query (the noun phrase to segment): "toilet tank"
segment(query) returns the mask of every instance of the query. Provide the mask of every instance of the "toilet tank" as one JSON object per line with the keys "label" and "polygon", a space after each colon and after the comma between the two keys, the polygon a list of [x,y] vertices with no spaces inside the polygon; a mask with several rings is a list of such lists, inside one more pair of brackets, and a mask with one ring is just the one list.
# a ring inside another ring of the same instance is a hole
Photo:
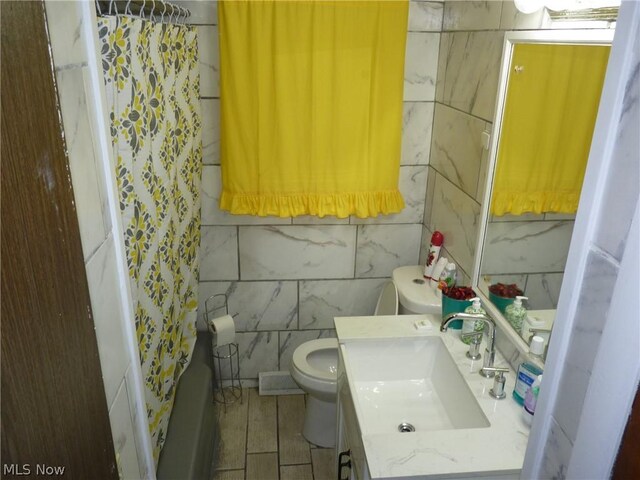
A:
{"label": "toilet tank", "polygon": [[397,268],[393,271],[392,279],[396,286],[398,291],[399,304],[399,314],[420,314],[429,313],[441,315],[442,311],[441,303],[441,299],[437,297],[435,292],[423,276],[423,267],[419,266],[405,266]]}

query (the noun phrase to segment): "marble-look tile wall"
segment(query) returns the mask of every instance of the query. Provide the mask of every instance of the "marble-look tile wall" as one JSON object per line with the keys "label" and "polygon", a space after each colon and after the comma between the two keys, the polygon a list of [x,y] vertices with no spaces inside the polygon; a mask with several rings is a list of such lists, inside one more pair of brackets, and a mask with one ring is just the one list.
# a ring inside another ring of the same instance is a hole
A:
{"label": "marble-look tile wall", "polygon": [[[607,175],[600,216],[594,219],[597,223],[591,243],[573,327],[565,360],[557,399],[552,414],[554,421],[545,450],[545,476],[552,478],[565,478],[582,413],[584,399],[591,380],[591,375],[602,334],[610,309],[614,286],[617,279],[630,230],[633,217],[639,205],[640,187],[640,153],[638,149],[637,127],[640,122],[640,53],[636,47],[623,75],[625,82],[625,89],[618,125],[612,128],[616,139],[612,149],[612,158]],[[630,45],[637,45],[640,40],[640,28],[636,22],[636,30],[632,34]]]}
{"label": "marble-look tile wall", "polygon": [[[429,164],[423,238],[427,240],[434,229],[441,230],[445,236],[445,251],[467,274],[472,271],[481,199],[485,188],[487,152],[483,150],[480,132],[491,130],[504,32],[510,30],[531,30],[561,28],[585,28],[585,23],[552,25],[545,11],[529,15],[518,12],[512,1],[468,1],[453,0],[445,2],[436,87],[436,102]],[[618,131],[615,158],[607,177],[606,205],[602,210],[591,251],[588,258],[580,300],[557,401],[543,458],[542,478],[565,478],[593,365],[634,211],[637,207],[640,181],[637,142],[637,126],[640,118],[638,53],[636,48],[634,61],[629,65],[626,92]],[[562,276],[554,266],[555,273],[534,276],[528,268],[523,274],[503,276],[526,282],[527,294],[555,306]],[[548,218],[541,221],[554,228],[549,232],[565,245],[570,237],[573,222],[564,218]],[[521,361],[519,354],[503,335],[498,335],[498,347],[514,365]],[[493,273],[508,273],[497,264]],[[592,24],[591,28],[605,28],[603,24]],[[425,257],[424,244],[420,259]]]}
{"label": "marble-look tile wall", "polygon": [[[424,244],[432,232],[438,230],[444,233],[446,254],[450,260],[456,263],[461,274],[460,283],[468,283],[473,268],[479,222],[481,196],[484,192],[484,177],[486,173],[487,152],[483,147],[481,137],[483,131],[490,131],[496,94],[504,30],[501,26],[501,18],[504,2],[488,1],[445,1],[436,87],[436,100],[428,175],[428,184],[423,223],[425,227]],[[426,253],[423,245],[421,261]]]}
{"label": "marble-look tile wall", "polygon": [[[482,147],[481,131],[491,131],[497,90],[498,75],[505,31],[563,28],[585,28],[585,24],[564,23],[553,25],[544,11],[529,15],[518,12],[512,1],[477,1],[447,0],[444,5],[443,28],[441,36],[436,85],[436,100],[430,152],[421,261],[425,258],[424,245],[433,230],[441,230],[445,236],[444,254],[458,263],[463,272],[463,281],[473,268],[480,204],[485,188],[487,153]],[[618,129],[615,159],[607,176],[606,205],[602,210],[588,262],[566,363],[543,459],[542,478],[565,478],[582,410],[582,406],[607,313],[634,211],[637,207],[640,181],[637,142],[637,126],[640,121],[639,90],[639,60],[637,48],[634,61],[629,65],[626,92]],[[528,270],[522,275],[503,276],[525,281],[529,295],[555,306],[562,273],[535,275]],[[553,221],[553,235],[565,244],[570,237],[573,221],[562,218],[549,218],[542,221]],[[504,335],[497,335],[498,347],[514,366],[523,360]],[[605,28],[604,24],[594,24],[589,28]]]}
{"label": "marble-look tile wall", "polygon": [[487,234],[481,267],[481,275],[490,277],[490,282],[516,283],[523,290],[528,299],[528,309],[556,309],[574,223],[574,215],[543,214],[539,215],[527,214],[521,216],[509,216],[493,217],[487,227]]}
{"label": "marble-look tile wall", "polygon": [[[423,224],[425,228],[420,259],[426,257],[425,245],[434,229],[444,234],[448,258],[457,264],[464,280],[472,275],[479,223],[480,206],[485,190],[489,152],[483,147],[482,132],[491,132],[497,92],[501,58],[505,31],[562,28],[577,28],[565,22],[562,27],[551,23],[545,11],[527,15],[518,12],[511,0],[491,1],[446,0],[444,4],[443,21],[438,60],[434,116],[427,176],[428,182]],[[567,245],[571,235],[570,221],[557,221],[549,236]],[[549,298],[557,298],[557,292],[540,291],[539,287],[550,282],[540,275],[532,279],[541,305],[549,305]],[[528,268],[523,272],[506,269],[498,265],[490,265],[493,274],[533,273],[534,269]],[[492,244],[496,248],[501,248],[508,243],[497,227],[494,240],[503,239]],[[551,270],[535,270],[535,273],[555,275],[563,270],[555,267]],[[522,225],[521,231],[532,228]]]}
{"label": "marble-look tile wall", "polygon": [[95,113],[92,109],[95,101],[89,80],[88,59],[94,52],[86,52],[83,22],[95,22],[95,18],[86,17],[79,5],[83,2],[63,1],[47,1],[45,4],[61,114],[79,224],[89,290],[111,427],[120,475],[124,478],[150,478],[144,459],[142,445],[137,425],[136,401],[132,393],[135,385],[132,373],[132,360],[126,347],[123,329],[123,306],[117,269],[114,230],[109,212],[107,193],[108,189],[101,160],[99,143],[94,134],[98,128]]}
{"label": "marble-look tile wall", "polygon": [[372,314],[381,288],[396,267],[418,263],[422,233],[435,97],[440,37],[444,8],[441,2],[411,0],[406,51],[402,150],[399,187],[407,205],[401,213],[372,219],[347,219],[304,217],[288,218],[237,216],[220,211],[217,206],[221,185],[219,149],[219,131],[218,30],[214,2],[188,2],[194,22],[198,24],[203,122],[204,166],[202,188],[202,229],[200,289],[200,327],[204,327],[203,316],[205,298],[215,293],[227,293],[231,312],[235,319],[240,353],[240,377],[252,381],[263,371],[288,370],[293,352],[298,345],[310,339],[334,336],[333,316]]}

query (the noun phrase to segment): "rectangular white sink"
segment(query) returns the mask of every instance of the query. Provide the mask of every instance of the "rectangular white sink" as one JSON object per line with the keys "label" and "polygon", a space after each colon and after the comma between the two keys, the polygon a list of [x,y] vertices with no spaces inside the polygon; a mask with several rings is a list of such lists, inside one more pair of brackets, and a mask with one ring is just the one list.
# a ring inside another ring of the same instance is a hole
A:
{"label": "rectangular white sink", "polygon": [[490,424],[439,335],[415,338],[381,339],[352,342],[345,344],[345,362],[353,391],[354,401],[362,434],[400,434],[399,427],[402,423],[408,423],[418,432],[489,427]]}

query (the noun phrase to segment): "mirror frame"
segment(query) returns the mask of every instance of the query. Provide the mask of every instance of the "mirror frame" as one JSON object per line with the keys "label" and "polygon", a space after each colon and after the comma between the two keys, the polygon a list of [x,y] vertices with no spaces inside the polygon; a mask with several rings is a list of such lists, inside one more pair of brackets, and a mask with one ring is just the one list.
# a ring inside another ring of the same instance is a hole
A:
{"label": "mirror frame", "polygon": [[493,188],[499,143],[512,57],[514,46],[519,43],[534,44],[578,44],[611,45],[613,40],[615,28],[608,29],[578,30],[546,30],[506,32],[504,39],[497,95],[492,124],[489,152],[487,160],[486,179],[481,205],[472,281],[472,287],[481,300],[486,311],[495,321],[497,325],[521,354],[540,367],[545,366],[537,359],[532,358],[529,354],[529,346],[519,334],[514,330],[500,311],[490,300],[480,288],[482,259],[489,219],[489,210]]}

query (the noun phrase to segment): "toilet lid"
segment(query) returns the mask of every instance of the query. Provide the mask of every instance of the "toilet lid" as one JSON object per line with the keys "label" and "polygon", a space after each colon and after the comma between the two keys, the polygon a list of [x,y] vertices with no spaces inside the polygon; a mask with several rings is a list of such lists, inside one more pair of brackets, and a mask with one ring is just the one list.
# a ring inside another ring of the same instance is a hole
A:
{"label": "toilet lid", "polygon": [[[333,382],[337,381],[337,353],[338,343],[336,338],[328,338],[326,339],[318,339],[306,342],[297,347],[293,354],[292,363],[300,372],[306,375],[322,380]],[[336,349],[335,364],[331,366],[334,368],[323,368],[321,369],[310,363],[308,358],[310,354],[325,349]]]}

